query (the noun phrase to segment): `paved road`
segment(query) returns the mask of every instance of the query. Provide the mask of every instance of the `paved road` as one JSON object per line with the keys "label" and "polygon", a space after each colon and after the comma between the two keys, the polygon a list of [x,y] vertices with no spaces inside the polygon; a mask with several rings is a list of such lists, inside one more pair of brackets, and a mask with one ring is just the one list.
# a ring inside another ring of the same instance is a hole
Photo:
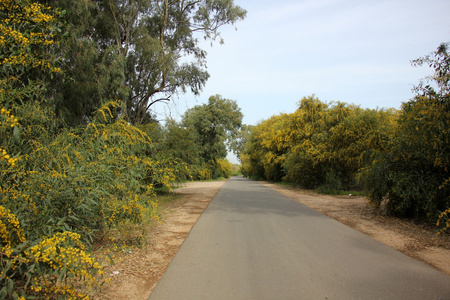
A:
{"label": "paved road", "polygon": [[367,236],[251,180],[235,177],[226,182],[196,224],[151,295],[149,300],[196,299],[361,299],[450,299],[450,277],[436,270],[374,240]]}

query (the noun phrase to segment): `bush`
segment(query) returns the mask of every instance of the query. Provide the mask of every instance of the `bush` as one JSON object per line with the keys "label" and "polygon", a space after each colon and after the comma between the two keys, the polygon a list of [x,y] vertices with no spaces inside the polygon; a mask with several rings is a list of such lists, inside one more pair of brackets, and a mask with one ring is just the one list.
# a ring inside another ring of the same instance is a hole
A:
{"label": "bush", "polygon": [[318,192],[323,194],[327,194],[338,195],[340,191],[344,189],[344,186],[341,181],[342,176],[340,174],[336,174],[332,171],[328,171],[325,177],[325,183],[319,186],[317,189]]}
{"label": "bush", "polygon": [[[443,44],[431,55],[416,60],[415,65],[427,64],[435,69],[435,75],[428,77],[435,85],[420,83],[416,89],[418,93],[416,97],[402,105],[402,109],[393,128],[391,136],[382,151],[373,151],[371,154],[375,159],[363,169],[361,178],[370,192],[370,200],[379,207],[382,201],[386,201],[386,207],[389,213],[395,216],[413,218],[435,223],[438,219],[438,224],[448,228],[449,223],[445,222],[450,204],[450,186],[449,182],[450,153],[448,125],[450,121],[450,96],[449,92],[450,62],[450,56],[448,52],[448,44]],[[435,90],[434,85],[440,89]]]}
{"label": "bush", "polygon": [[[101,107],[93,121],[86,126],[73,129],[64,129],[54,137],[48,133],[38,133],[50,123],[46,110],[37,105],[26,110],[16,109],[16,115],[3,111],[10,119],[19,120],[15,126],[20,127],[20,138],[15,139],[12,126],[1,126],[3,140],[0,176],[1,187],[0,262],[3,272],[0,280],[4,285],[3,295],[32,295],[38,293],[47,295],[75,297],[83,294],[76,284],[77,280],[91,280],[92,288],[100,285],[101,268],[85,250],[85,244],[91,243],[99,232],[103,232],[125,223],[140,223],[147,214],[158,220],[157,204],[151,200],[156,182],[168,186],[175,176],[173,166],[165,162],[153,161],[144,155],[152,145],[147,135],[116,116],[118,103],[112,102]],[[38,116],[23,119],[23,115]],[[12,155],[16,151],[22,155]]]}
{"label": "bush", "polygon": [[216,163],[215,172],[213,177],[216,178],[221,178],[219,177],[228,178],[231,176],[232,166],[232,165],[228,160],[224,159],[220,159],[216,161]]}

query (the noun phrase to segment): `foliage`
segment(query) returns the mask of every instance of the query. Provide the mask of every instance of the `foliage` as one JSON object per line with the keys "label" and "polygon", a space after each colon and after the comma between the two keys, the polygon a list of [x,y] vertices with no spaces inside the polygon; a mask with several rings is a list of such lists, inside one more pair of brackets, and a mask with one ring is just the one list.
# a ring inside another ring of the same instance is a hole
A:
{"label": "foliage", "polygon": [[356,106],[338,102],[327,104],[312,96],[304,98],[300,101],[298,108],[294,113],[274,116],[252,128],[241,156],[243,175],[277,181],[282,180],[296,183],[308,188],[317,188],[320,192],[335,193],[342,189],[365,187],[369,192],[370,201],[377,207],[385,206],[388,213],[392,215],[436,222],[444,230],[449,229],[450,185],[449,167],[450,163],[449,127],[450,123],[450,70],[449,43],[440,45],[436,51],[429,55],[413,61],[414,65],[428,65],[434,69],[434,74],[421,82],[415,89],[417,96],[403,104],[401,111],[362,109]]}
{"label": "foliage", "polygon": [[241,171],[241,165],[237,164],[232,164],[231,169],[231,176],[238,176],[243,175]]}
{"label": "foliage", "polygon": [[61,54],[65,59],[63,68],[68,77],[58,77],[54,84],[54,98],[59,114],[72,124],[86,123],[101,103],[115,98],[126,103],[128,119],[132,124],[142,124],[154,120],[149,111],[152,106],[162,101],[169,101],[174,94],[183,93],[189,90],[197,94],[201,91],[209,76],[205,68],[206,62],[206,52],[199,47],[199,36],[212,41],[220,36],[219,29],[224,25],[233,24],[245,18],[246,11],[231,1],[216,0],[188,1],[183,0],[169,1],[165,0],[147,1],[89,0],[85,1],[65,0],[53,1],[52,5],[66,11],[68,38],[62,43]]}
{"label": "foliage", "polygon": [[55,61],[51,51],[58,43],[55,39],[55,32],[58,28],[59,24],[57,18],[56,12],[50,8],[37,3],[31,3],[19,0],[1,0],[0,5],[0,62],[2,66],[1,71],[2,79],[6,79],[9,76],[14,76],[13,81],[17,83],[25,82],[26,75],[28,77],[33,69],[44,70],[49,70],[57,73],[59,69],[53,66]]}
{"label": "foliage", "polygon": [[[13,269],[4,276],[13,279],[15,289],[21,289],[25,293],[40,292],[73,296],[75,289],[68,287],[60,280],[66,278],[87,278],[82,270],[91,270],[98,273],[101,269],[84,251],[83,243],[90,243],[99,231],[103,233],[123,223],[140,223],[147,214],[158,220],[157,205],[151,198],[154,192],[154,186],[161,185],[168,186],[173,179],[174,167],[163,162],[153,161],[143,155],[151,145],[151,141],[145,133],[121,119],[115,114],[118,104],[113,102],[103,106],[94,118],[95,122],[83,127],[64,130],[48,142],[48,138],[42,139],[33,139],[33,129],[49,125],[43,124],[39,125],[34,118],[26,119],[34,123],[24,126],[21,138],[29,141],[27,145],[14,163],[4,160],[1,164],[9,164],[1,172],[2,207],[15,216],[26,239],[15,245],[3,250],[2,267],[20,262],[20,273]],[[41,250],[51,256],[45,260],[27,259],[40,242],[45,244]],[[34,279],[35,284],[30,286],[21,281],[27,278],[39,278],[46,274],[46,281]],[[66,237],[77,237],[69,240],[71,246],[58,238],[62,234]],[[43,110],[28,108],[26,114],[41,113]],[[73,266],[58,265],[58,261],[73,261]],[[11,244],[8,237],[4,236],[2,246]],[[49,123],[47,115],[43,119]],[[94,286],[96,277],[92,277]]]}
{"label": "foliage", "polygon": [[217,159],[216,166],[217,166],[215,171],[214,178],[228,178],[231,176],[232,170],[232,165],[228,160],[224,159],[219,159],[218,161]]}
{"label": "foliage", "polygon": [[[149,181],[164,177],[159,176],[165,170],[173,175],[166,182],[193,180],[207,180],[222,177],[228,178],[231,173],[231,164],[225,160],[227,153],[227,144],[232,144],[241,124],[242,115],[235,101],[224,99],[219,96],[212,96],[207,104],[196,106],[186,112],[182,117],[182,122],[177,122],[173,120],[168,120],[163,127],[154,122],[139,126],[146,133],[153,138],[152,148],[151,163],[144,162],[149,166],[154,177]],[[156,182],[152,182],[153,186],[158,188],[163,187]],[[168,167],[157,167],[158,163]],[[163,184],[167,188],[169,184]]]}
{"label": "foliage", "polygon": [[196,141],[196,132],[191,128],[184,127],[172,120],[169,120],[165,125],[162,132],[164,140],[160,150],[164,152],[166,156],[171,157],[175,160],[179,160],[182,161],[188,165],[197,165],[201,164],[201,156],[200,158],[201,149],[200,145]]}
{"label": "foliage", "polygon": [[252,134],[243,156],[244,174],[276,181],[284,180],[296,183],[308,188],[315,188],[322,187],[321,190],[333,190],[352,187],[356,184],[355,176],[364,163],[364,155],[375,143],[377,133],[382,123],[392,115],[393,111],[375,110],[364,110],[356,106],[343,103],[336,103],[326,104],[313,96],[302,99],[296,112],[272,117],[252,129]]}
{"label": "foliage", "polygon": [[[102,268],[91,255],[86,252],[78,234],[70,232],[60,232],[49,238],[45,237],[32,243],[27,239],[16,216],[9,210],[0,205],[0,251],[2,270],[0,274],[0,282],[3,287],[0,291],[0,298],[23,299],[30,296],[37,295],[48,297],[61,297],[74,299],[87,297],[85,292],[97,287],[99,283],[98,279],[103,273]],[[83,292],[73,284],[73,279],[82,279],[84,284]]]}
{"label": "foliage", "polygon": [[[235,101],[222,98],[220,95],[210,96],[208,103],[196,106],[188,110],[183,116],[182,122],[179,127],[175,132],[183,133],[183,135],[189,139],[177,139],[176,143],[180,145],[175,148],[184,151],[178,151],[178,153],[186,157],[182,160],[197,167],[192,168],[197,173],[192,176],[203,180],[213,178],[224,177],[228,178],[231,173],[231,164],[224,160],[227,154],[227,145],[231,145],[236,137],[241,126],[242,116],[240,109]],[[211,172],[206,172],[207,168]]]}
{"label": "foliage", "polygon": [[241,156],[245,149],[245,146],[250,137],[253,126],[252,125],[242,124],[240,129],[236,134],[234,138],[230,141],[229,146],[230,150],[234,153],[239,160],[241,159]]}
{"label": "foliage", "polygon": [[[55,117],[52,107],[46,104],[44,84],[45,74],[56,74],[60,71],[54,64],[53,51],[57,43],[53,40],[58,24],[50,9],[39,4],[22,1],[2,1],[1,6],[1,51],[2,67],[0,82],[0,191],[0,263],[2,271],[0,278],[0,298],[37,297],[55,297],[84,298],[89,291],[101,285],[102,267],[86,252],[84,244],[89,243],[98,231],[105,230],[121,222],[138,222],[146,212],[156,216],[156,204],[149,200],[153,189],[142,181],[146,169],[140,166],[140,160],[137,156],[149,147],[150,141],[147,136],[118,117],[120,107],[114,103],[103,106],[88,126],[72,129],[62,129],[62,125]],[[84,281],[82,289],[78,282]]]}
{"label": "foliage", "polygon": [[394,132],[386,153],[374,162],[370,170],[372,178],[369,182],[377,182],[381,189],[376,191],[376,186],[367,186],[371,191],[371,201],[377,205],[381,205],[382,201],[386,201],[388,212],[394,215],[404,217],[413,217],[419,219],[435,220],[439,218],[439,223],[444,223],[444,228],[448,228],[448,224],[444,221],[447,216],[450,205],[449,165],[450,154],[449,131],[450,117],[449,72],[450,62],[448,50],[449,44],[442,44],[433,54],[413,61],[415,65],[427,64],[435,70],[434,74],[426,79],[428,84],[423,80],[416,88],[417,96],[411,100],[403,104]]}
{"label": "foliage", "polygon": [[237,134],[241,126],[243,116],[236,102],[232,100],[222,98],[220,95],[210,96],[207,104],[199,105],[187,110],[183,117],[182,123],[187,129],[191,129],[195,134],[196,141],[200,147],[200,158],[206,163],[213,164],[219,159],[225,158],[227,154],[226,146]]}

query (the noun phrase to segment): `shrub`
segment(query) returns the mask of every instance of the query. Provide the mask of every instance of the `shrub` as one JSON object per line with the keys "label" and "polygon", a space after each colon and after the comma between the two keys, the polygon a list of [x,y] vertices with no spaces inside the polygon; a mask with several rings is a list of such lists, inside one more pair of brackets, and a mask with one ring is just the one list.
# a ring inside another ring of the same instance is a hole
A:
{"label": "shrub", "polygon": [[[2,219],[0,224],[1,236],[1,267],[5,270],[1,278],[5,284],[4,295],[49,295],[75,297],[83,294],[76,286],[77,280],[90,278],[93,289],[100,284],[101,267],[86,253],[84,244],[92,242],[98,232],[109,230],[122,223],[140,223],[147,214],[158,220],[157,204],[152,201],[154,186],[145,180],[151,164],[158,166],[152,180],[167,184],[174,178],[171,166],[152,162],[144,154],[152,144],[147,135],[114,114],[118,104],[113,102],[101,107],[93,121],[86,126],[73,129],[64,129],[53,138],[48,134],[39,134],[40,128],[45,128],[50,121],[47,115],[29,118],[21,124],[14,124],[21,127],[19,143],[14,142],[12,127],[2,126],[3,143],[0,162],[1,202]],[[38,114],[48,111],[37,105],[33,107],[27,107],[27,112],[17,109],[17,119],[22,123],[22,116]],[[21,155],[12,155],[14,150],[22,149]]]}
{"label": "shrub", "polygon": [[[0,298],[7,298],[16,299],[36,295],[40,295],[49,298],[55,297],[84,298],[88,292],[99,287],[100,283],[99,279],[103,275],[102,267],[86,251],[79,234],[66,231],[54,235],[50,237],[44,237],[34,241],[30,240],[22,228],[19,219],[7,208],[0,206],[0,259],[2,270],[0,274]],[[76,280],[83,280],[83,289],[76,285]]]}
{"label": "shrub", "polygon": [[220,159],[216,161],[216,164],[214,176],[216,178],[224,177],[222,178],[228,178],[231,176],[232,166],[232,165],[228,160],[224,159]]}

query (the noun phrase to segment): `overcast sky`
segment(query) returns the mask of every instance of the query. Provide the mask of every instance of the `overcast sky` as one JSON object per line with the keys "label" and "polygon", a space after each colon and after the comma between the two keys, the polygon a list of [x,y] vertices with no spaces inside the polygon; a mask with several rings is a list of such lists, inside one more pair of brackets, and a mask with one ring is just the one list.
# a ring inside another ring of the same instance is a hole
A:
{"label": "overcast sky", "polygon": [[197,97],[191,94],[182,95],[162,110],[176,119],[187,109],[206,102],[210,95],[219,94],[228,99],[236,100],[244,115],[244,123],[254,125],[276,114],[294,112],[298,101],[304,97],[314,94],[323,102],[340,101],[357,104],[364,108],[400,108],[401,104],[413,97],[411,88],[432,71],[425,67],[419,68],[411,66],[411,60],[424,56],[435,50],[440,43],[450,41],[450,0],[308,0],[235,0],[235,3],[248,11],[246,19],[236,24],[237,31],[231,26],[222,27],[221,31],[225,44],[215,43],[211,48],[208,42],[201,45],[208,53],[208,71],[211,75],[202,94]]}

